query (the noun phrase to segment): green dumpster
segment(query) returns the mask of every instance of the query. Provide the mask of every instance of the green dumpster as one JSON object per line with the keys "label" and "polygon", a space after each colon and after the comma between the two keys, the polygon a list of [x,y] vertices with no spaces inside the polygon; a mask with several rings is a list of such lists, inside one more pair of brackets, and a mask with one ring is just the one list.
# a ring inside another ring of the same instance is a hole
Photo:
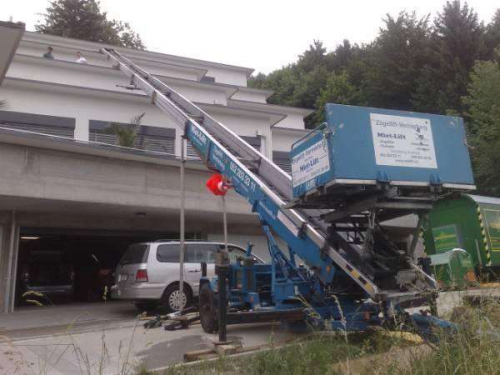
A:
{"label": "green dumpster", "polygon": [[446,252],[429,256],[434,275],[438,283],[439,288],[445,290],[453,289],[457,290],[466,289],[466,288],[479,285],[476,279],[474,269],[473,263],[469,254],[464,249],[456,248]]}
{"label": "green dumpster", "polygon": [[425,251],[428,255],[444,253],[455,248],[461,248],[468,252],[478,276],[493,275],[500,275],[500,199],[491,197],[466,194],[462,194],[458,198],[441,200],[435,203],[433,208],[422,224],[422,232],[424,240]]}

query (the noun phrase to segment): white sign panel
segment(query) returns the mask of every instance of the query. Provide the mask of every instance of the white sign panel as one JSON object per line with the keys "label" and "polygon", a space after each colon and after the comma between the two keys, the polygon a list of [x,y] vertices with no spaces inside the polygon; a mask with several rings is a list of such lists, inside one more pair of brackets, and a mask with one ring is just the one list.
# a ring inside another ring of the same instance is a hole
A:
{"label": "white sign panel", "polygon": [[323,139],[296,155],[291,159],[291,163],[293,180],[293,187],[300,185],[330,170],[330,165],[328,155],[328,145],[326,139]]}
{"label": "white sign panel", "polygon": [[371,113],[370,117],[376,163],[380,165],[419,168],[430,168],[437,169],[437,164],[431,127],[431,123],[430,119],[388,115]]}

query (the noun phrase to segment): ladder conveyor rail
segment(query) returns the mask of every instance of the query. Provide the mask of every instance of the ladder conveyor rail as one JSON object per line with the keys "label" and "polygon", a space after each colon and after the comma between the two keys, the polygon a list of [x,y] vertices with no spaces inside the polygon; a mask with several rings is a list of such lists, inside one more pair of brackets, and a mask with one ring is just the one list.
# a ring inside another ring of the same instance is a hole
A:
{"label": "ladder conveyor rail", "polygon": [[[214,119],[206,112],[156,77],[149,73],[115,50],[106,48],[100,51],[114,62],[113,67],[120,70],[129,78],[130,82],[151,98],[153,104],[172,118],[208,167],[217,170],[231,180],[237,192],[250,202],[254,211],[278,234],[309,267],[315,271],[319,279],[326,284],[331,283],[336,268],[340,268],[368,295],[375,299],[390,298],[391,291],[381,289],[352,262],[353,257],[344,254],[354,254],[356,250],[353,244],[350,244],[341,232],[327,231],[327,225],[319,218],[324,211],[312,209],[294,209],[284,207],[292,198],[292,188],[291,177],[269,159],[224,125]],[[397,298],[412,298],[419,291],[411,291],[404,293],[396,292]]]}

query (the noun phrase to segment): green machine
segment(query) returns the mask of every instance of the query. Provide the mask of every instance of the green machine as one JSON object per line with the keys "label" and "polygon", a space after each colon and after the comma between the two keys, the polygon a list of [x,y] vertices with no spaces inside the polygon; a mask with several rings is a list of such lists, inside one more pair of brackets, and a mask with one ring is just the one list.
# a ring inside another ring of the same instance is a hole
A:
{"label": "green machine", "polygon": [[442,254],[456,248],[464,249],[469,253],[475,269],[478,276],[489,279],[500,273],[500,198],[489,197],[466,194],[461,194],[458,199],[444,199],[435,203],[427,218],[422,222],[422,232],[424,240],[425,251],[428,255],[437,254]]}
{"label": "green machine", "polygon": [[445,252],[437,254],[430,255],[432,269],[435,277],[438,282],[440,289],[456,289],[460,290],[465,288],[479,285],[475,276],[474,267],[470,254],[464,250],[459,248],[456,248]]}

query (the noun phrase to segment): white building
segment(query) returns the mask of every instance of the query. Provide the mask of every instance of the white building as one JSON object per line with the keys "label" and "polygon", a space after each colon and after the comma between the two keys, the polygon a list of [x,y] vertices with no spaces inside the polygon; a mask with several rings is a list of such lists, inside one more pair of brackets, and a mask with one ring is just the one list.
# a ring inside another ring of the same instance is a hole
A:
{"label": "white building", "polygon": [[[102,255],[107,247],[111,253],[133,241],[179,236],[179,171],[180,131],[169,117],[158,110],[142,92],[127,89],[129,82],[99,51],[104,45],[78,40],[26,32],[19,46],[0,89],[0,99],[9,103],[0,113],[0,311],[12,311],[19,288],[19,276],[23,262],[23,255],[45,239],[45,246],[63,247],[67,251],[83,246]],[[246,87],[252,69],[152,52],[115,48],[191,100],[281,165],[287,169],[287,155],[292,143],[306,134],[303,120],[310,110],[266,104],[266,100],[273,92]],[[222,238],[220,201],[206,190],[205,183],[210,174],[199,161],[188,162],[187,187],[187,230],[193,237],[218,240]],[[244,246],[248,240],[256,243],[256,253],[266,258],[267,248],[259,226],[247,203],[232,192],[228,198],[230,241]],[[115,136],[109,133],[109,123],[130,124],[132,117],[144,113],[136,142],[140,149],[130,149],[107,145],[115,143]],[[77,50],[81,52],[89,64],[75,63]],[[42,57],[50,45],[53,49],[54,60]]]}

